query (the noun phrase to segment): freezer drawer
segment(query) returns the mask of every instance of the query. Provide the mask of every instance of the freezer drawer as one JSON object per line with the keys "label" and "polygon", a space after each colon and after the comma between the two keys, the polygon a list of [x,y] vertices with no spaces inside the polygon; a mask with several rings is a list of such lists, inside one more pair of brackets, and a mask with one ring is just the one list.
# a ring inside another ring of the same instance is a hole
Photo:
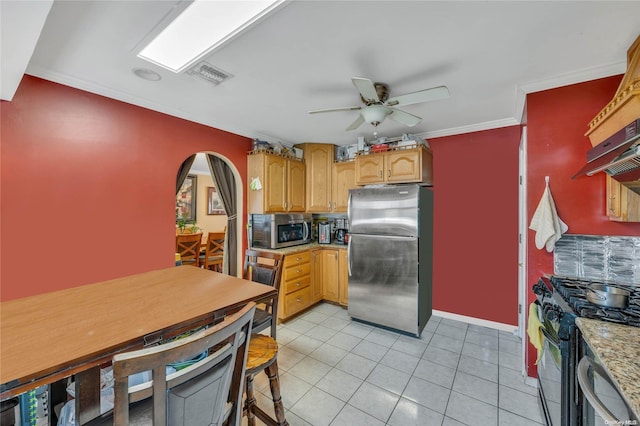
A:
{"label": "freezer drawer", "polygon": [[419,289],[418,278],[418,239],[414,237],[403,237],[354,234],[350,236],[349,247],[348,314],[353,318],[392,328],[416,335],[420,333],[418,322],[418,293]]}

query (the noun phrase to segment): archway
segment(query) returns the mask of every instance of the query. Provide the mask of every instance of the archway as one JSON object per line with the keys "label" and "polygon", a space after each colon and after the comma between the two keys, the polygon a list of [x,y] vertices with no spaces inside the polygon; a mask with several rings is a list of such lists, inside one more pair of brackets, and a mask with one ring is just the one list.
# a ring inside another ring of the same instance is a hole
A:
{"label": "archway", "polygon": [[[203,234],[205,239],[208,232],[220,232],[224,229],[231,230],[232,236],[227,231],[227,239],[235,238],[236,263],[235,274],[240,277],[242,273],[243,251],[243,239],[242,214],[244,210],[243,199],[243,180],[234,164],[226,157],[218,153],[209,151],[197,152],[191,164],[189,163],[190,157],[186,159],[178,173],[178,179],[185,176],[189,176],[188,184],[193,184],[193,200],[189,200],[193,208],[191,224],[195,224]],[[221,202],[217,183],[207,159],[210,154],[223,162],[226,167],[232,173],[235,184],[233,191],[235,195],[236,213],[236,227],[228,226],[234,218],[227,215]],[[176,202],[176,220],[178,217],[178,196]],[[181,170],[185,165],[189,166],[187,170]],[[233,270],[232,265],[228,270]],[[212,204],[212,197],[215,198]]]}

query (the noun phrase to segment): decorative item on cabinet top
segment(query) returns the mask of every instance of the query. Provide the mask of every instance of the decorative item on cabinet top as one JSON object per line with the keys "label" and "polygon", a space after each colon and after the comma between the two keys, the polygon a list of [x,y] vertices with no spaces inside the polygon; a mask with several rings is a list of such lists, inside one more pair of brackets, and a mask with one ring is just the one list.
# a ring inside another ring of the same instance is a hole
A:
{"label": "decorative item on cabinet top", "polygon": [[293,147],[288,147],[278,142],[272,143],[267,142],[256,139],[254,139],[252,143],[252,150],[248,152],[248,155],[251,155],[264,152],[272,154],[278,155],[285,158],[294,159],[304,161],[303,156],[303,152],[301,149]]}

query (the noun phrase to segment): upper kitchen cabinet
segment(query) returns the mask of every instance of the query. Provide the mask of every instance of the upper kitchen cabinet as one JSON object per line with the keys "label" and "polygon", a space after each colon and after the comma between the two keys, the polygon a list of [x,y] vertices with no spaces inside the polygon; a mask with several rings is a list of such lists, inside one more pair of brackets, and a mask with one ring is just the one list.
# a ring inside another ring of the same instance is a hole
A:
{"label": "upper kitchen cabinet", "polygon": [[248,175],[250,184],[247,196],[248,200],[248,213],[263,213],[300,212],[305,212],[305,162],[298,160],[267,152],[259,152],[248,155]]}
{"label": "upper kitchen cabinet", "polygon": [[396,148],[386,152],[376,153],[363,153],[356,156],[355,163],[355,172],[356,184],[361,185],[383,183],[421,183],[427,185],[432,185],[432,153],[427,147],[423,146],[412,148],[405,148],[407,147]]}
{"label": "upper kitchen cabinet", "polygon": [[331,144],[311,143],[305,143],[297,146],[303,149],[306,167],[306,212],[324,213],[331,212],[347,212],[348,190],[357,186],[355,182],[355,165],[353,161],[339,162],[334,162],[334,152],[335,146]]}
{"label": "upper kitchen cabinet", "polygon": [[607,201],[606,205],[608,218],[612,221],[625,222],[640,222],[640,196],[611,177],[606,175],[606,191]]}
{"label": "upper kitchen cabinet", "polygon": [[334,157],[334,144],[309,143],[305,143],[297,146],[303,149],[306,166],[306,208],[307,212],[329,212],[332,208],[332,168]]}
{"label": "upper kitchen cabinet", "polygon": [[640,35],[627,51],[627,69],[614,97],[591,121],[587,133],[593,148],[586,156],[589,161],[583,170],[590,168],[595,171],[604,170],[607,174],[605,207],[608,218],[613,221],[628,222],[640,222],[640,166],[638,153],[639,139],[637,139],[640,115]]}
{"label": "upper kitchen cabinet", "polygon": [[357,187],[355,173],[355,161],[346,161],[344,162],[337,162],[333,164],[332,183],[332,207],[331,211],[336,212],[347,212],[348,204],[349,190]]}

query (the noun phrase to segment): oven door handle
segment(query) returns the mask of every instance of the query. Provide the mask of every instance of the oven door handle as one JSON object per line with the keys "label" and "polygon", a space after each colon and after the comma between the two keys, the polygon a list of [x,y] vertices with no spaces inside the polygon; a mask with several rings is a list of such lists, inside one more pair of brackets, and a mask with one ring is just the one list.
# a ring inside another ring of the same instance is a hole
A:
{"label": "oven door handle", "polygon": [[558,348],[560,348],[560,343],[558,339],[550,335],[548,331],[546,330],[544,326],[539,328],[542,332],[545,338],[551,342],[552,344]]}
{"label": "oven door handle", "polygon": [[608,424],[622,424],[606,406],[602,402],[597,396],[590,382],[588,375],[589,368],[591,368],[611,385],[615,390],[615,385],[601,366],[591,360],[588,356],[584,356],[580,361],[577,368],[577,376],[580,387],[584,395],[599,416]]}

